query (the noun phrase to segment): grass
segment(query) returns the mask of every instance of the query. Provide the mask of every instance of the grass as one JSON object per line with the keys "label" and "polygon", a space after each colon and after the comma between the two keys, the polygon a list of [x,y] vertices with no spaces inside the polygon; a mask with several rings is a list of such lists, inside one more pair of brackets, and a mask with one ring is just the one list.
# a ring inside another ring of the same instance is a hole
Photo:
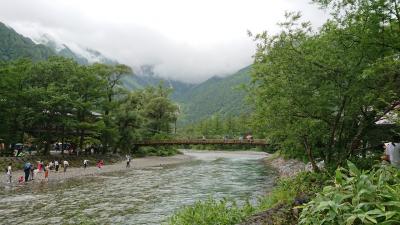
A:
{"label": "grass", "polygon": [[325,173],[302,172],[293,178],[287,178],[278,180],[276,187],[267,195],[261,198],[258,207],[262,210],[270,209],[277,205],[282,204],[291,204],[297,198],[308,198],[312,197],[323,188],[329,178],[329,176]]}
{"label": "grass", "polygon": [[191,206],[186,207],[179,211],[169,219],[168,224],[179,225],[186,225],[190,224],[203,225],[217,224],[222,225],[233,225],[238,223],[255,212],[255,208],[251,204],[247,202],[242,206],[238,206],[235,201],[231,200],[224,199],[219,201],[211,198],[207,200],[202,202],[200,201]]}

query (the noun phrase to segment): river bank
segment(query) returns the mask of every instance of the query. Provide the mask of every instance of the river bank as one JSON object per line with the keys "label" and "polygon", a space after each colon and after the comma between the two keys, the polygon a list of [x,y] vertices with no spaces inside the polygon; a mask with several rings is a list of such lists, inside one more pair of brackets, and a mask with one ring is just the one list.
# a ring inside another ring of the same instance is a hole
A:
{"label": "river bank", "polygon": [[[141,158],[136,158],[132,159],[130,168],[126,168],[126,161],[119,161],[115,163],[111,164],[107,164],[106,160],[105,166],[100,169],[95,166],[97,161],[91,161],[89,158],[89,166],[85,169],[81,166],[72,164],[64,174],[63,167],[60,167],[59,171],[50,170],[49,175],[49,181],[53,182],[54,181],[66,179],[73,178],[88,176],[97,176],[104,173],[116,172],[125,170],[140,169],[140,168],[153,167],[175,164],[181,163],[189,161],[193,159],[193,157],[187,155],[179,155],[164,157],[158,157],[154,156]],[[44,176],[44,172],[35,174],[33,182],[32,180],[27,183],[39,183],[45,181]],[[23,170],[18,170],[13,172],[12,184],[18,184],[18,177],[24,176]],[[5,177],[1,183],[5,183]],[[82,158],[80,161],[84,160]]]}
{"label": "river bank", "polygon": [[303,176],[299,173],[305,171],[306,164],[296,159],[285,159],[277,153],[275,153],[264,159],[264,162],[273,168],[278,172],[280,178],[273,190],[261,199],[259,208],[263,209],[245,219],[240,225],[273,225],[277,224],[286,225],[297,224],[298,215],[298,211],[293,209],[301,203],[309,198],[307,191],[307,188],[315,188],[307,185],[308,181],[305,180],[311,179],[307,175]]}
{"label": "river bank", "polygon": [[275,169],[276,169],[279,174],[279,177],[283,178],[296,176],[299,172],[305,171],[306,164],[298,160],[292,159],[285,159],[277,153],[271,155],[263,160],[268,164]]}

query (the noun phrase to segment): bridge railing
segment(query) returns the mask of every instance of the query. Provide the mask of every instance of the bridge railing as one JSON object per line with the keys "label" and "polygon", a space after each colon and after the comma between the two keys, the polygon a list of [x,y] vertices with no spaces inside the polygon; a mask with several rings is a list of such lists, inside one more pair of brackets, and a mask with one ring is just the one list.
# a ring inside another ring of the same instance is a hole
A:
{"label": "bridge railing", "polygon": [[255,139],[251,140],[243,139],[245,140],[229,139],[182,139],[180,140],[146,140],[137,142],[136,145],[160,145],[187,144],[246,144],[261,145],[265,145],[267,144],[265,140],[263,139]]}

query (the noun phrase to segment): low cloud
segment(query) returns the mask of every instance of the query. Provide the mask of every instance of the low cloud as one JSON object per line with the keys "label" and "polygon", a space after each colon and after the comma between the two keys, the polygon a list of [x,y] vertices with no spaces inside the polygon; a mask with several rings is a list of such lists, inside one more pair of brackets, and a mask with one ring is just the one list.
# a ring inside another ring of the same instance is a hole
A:
{"label": "low cloud", "polygon": [[[256,12],[247,12],[245,8],[241,9],[242,5],[234,5],[236,11],[229,11],[230,1],[226,1],[226,9],[222,10],[223,4],[209,14],[193,11],[194,17],[192,18],[190,12],[182,12],[182,8],[175,11],[159,11],[149,15],[137,9],[141,2],[117,1],[114,6],[104,1],[88,1],[81,5],[80,1],[42,0],[30,1],[16,0],[7,2],[0,0],[0,20],[24,35],[36,39],[46,32],[59,43],[64,43],[77,51],[81,45],[101,52],[105,55],[122,63],[135,67],[142,65],[154,65],[155,73],[161,76],[189,82],[200,82],[214,75],[225,75],[230,74],[250,64],[255,50],[254,44],[246,34],[247,28],[258,32],[266,28],[276,32],[278,18],[267,19],[278,14],[284,15],[284,9],[291,10],[303,7],[307,13],[316,11],[306,4],[290,5],[285,1],[271,1],[270,9],[265,9],[266,16],[258,16],[251,13],[257,13],[257,7],[253,7]],[[145,10],[151,10],[152,5],[140,6]],[[171,4],[184,4],[180,1],[173,0]],[[168,10],[174,10],[174,6],[167,5]],[[256,18],[266,18],[264,22]],[[214,7],[211,0],[209,7]],[[187,10],[194,10],[191,5]],[[207,5],[199,5],[206,9]],[[123,6],[117,7],[119,2]],[[131,11],[125,8],[132,7]],[[277,8],[282,11],[275,12]]]}

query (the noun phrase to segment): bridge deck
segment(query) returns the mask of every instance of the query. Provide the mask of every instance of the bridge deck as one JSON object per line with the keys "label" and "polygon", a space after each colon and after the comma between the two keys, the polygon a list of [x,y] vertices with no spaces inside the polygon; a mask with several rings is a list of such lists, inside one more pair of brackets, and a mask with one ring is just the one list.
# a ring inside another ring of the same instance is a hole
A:
{"label": "bridge deck", "polygon": [[184,139],[180,140],[149,140],[141,141],[134,144],[140,146],[162,145],[183,145],[187,144],[194,145],[212,144],[231,145],[256,145],[263,146],[268,145],[266,141],[263,139],[246,140],[226,139],[227,140],[221,139],[204,139],[206,140],[200,139]]}

